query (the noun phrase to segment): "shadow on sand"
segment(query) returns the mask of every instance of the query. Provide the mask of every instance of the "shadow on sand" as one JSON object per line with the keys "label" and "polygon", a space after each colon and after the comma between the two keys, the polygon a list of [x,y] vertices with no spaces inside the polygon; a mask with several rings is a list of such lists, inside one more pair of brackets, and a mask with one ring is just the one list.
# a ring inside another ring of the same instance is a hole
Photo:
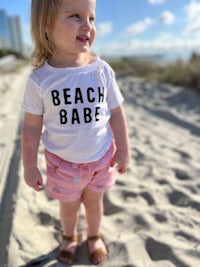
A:
{"label": "shadow on sand", "polygon": [[[36,258],[31,260],[31,261],[24,265],[18,267],[62,267],[67,266],[60,263],[56,260],[56,256],[58,252],[59,247],[56,247],[55,249],[51,251],[47,254],[42,255]],[[77,250],[76,257],[75,261],[73,265],[74,267],[79,266],[91,266],[91,263],[89,262],[88,255],[87,246],[86,241],[82,243],[81,244]]]}

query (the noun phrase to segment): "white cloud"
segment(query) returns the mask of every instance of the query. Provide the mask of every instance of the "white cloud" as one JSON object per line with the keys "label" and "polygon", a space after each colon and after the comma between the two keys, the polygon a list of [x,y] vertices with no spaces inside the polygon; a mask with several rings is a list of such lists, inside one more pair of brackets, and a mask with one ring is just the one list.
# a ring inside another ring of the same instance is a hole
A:
{"label": "white cloud", "polygon": [[186,7],[185,5],[185,11],[187,16],[188,24],[186,28],[186,33],[194,34],[195,33],[200,32],[200,15],[199,17],[200,11],[200,2],[198,2],[194,0],[195,1],[191,1]]}
{"label": "white cloud", "polygon": [[165,2],[165,0],[148,0],[149,3],[153,5],[156,4],[161,4]]}
{"label": "white cloud", "polygon": [[127,31],[125,32],[132,35],[136,35],[142,32],[146,31],[153,22],[153,21],[150,17],[146,17],[144,20],[140,21],[139,21],[128,26],[125,31]]}
{"label": "white cloud", "polygon": [[[143,32],[147,30],[151,25],[156,23],[156,19],[151,18],[147,17],[143,20],[134,23],[125,28],[126,38],[119,41],[108,43],[104,45],[100,45],[96,47],[100,55],[102,54],[107,56],[114,55],[124,56],[143,55],[167,54],[182,55],[189,54],[195,51],[200,53],[200,0],[189,0],[187,5],[184,7],[185,15],[184,19],[184,23],[187,22],[184,33],[183,31],[181,35],[176,35],[172,33],[162,33],[155,38],[148,39],[140,38],[138,34]],[[164,25],[172,25],[176,19],[175,14],[168,10],[165,10],[161,13],[160,20]],[[165,1],[159,0],[157,1],[147,0],[152,4],[160,3]],[[127,34],[129,34],[129,41],[127,41]]]}
{"label": "white cloud", "polygon": [[174,23],[175,19],[175,17],[173,13],[167,10],[166,10],[162,12],[160,19],[163,24],[168,25],[172,25]]}
{"label": "white cloud", "polygon": [[112,32],[113,26],[112,22],[108,21],[109,22],[102,22],[97,25],[97,34],[99,37],[103,37],[108,35]]}
{"label": "white cloud", "polygon": [[171,34],[166,33],[162,33],[156,38],[151,40],[133,39],[129,42],[119,42],[107,43],[106,46],[98,47],[99,53],[105,55],[120,55],[124,56],[143,55],[148,55],[163,54],[170,53],[179,54],[179,53],[183,54],[187,52],[200,51],[200,37],[193,40],[190,38],[185,38],[177,37]]}

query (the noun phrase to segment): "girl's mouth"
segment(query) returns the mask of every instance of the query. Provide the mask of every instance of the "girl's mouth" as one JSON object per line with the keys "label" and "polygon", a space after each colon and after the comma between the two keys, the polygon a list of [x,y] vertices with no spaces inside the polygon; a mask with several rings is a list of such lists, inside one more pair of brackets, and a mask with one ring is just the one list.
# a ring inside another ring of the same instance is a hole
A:
{"label": "girl's mouth", "polygon": [[83,43],[87,43],[85,42],[89,41],[89,38],[86,36],[78,36],[76,39],[81,42]]}

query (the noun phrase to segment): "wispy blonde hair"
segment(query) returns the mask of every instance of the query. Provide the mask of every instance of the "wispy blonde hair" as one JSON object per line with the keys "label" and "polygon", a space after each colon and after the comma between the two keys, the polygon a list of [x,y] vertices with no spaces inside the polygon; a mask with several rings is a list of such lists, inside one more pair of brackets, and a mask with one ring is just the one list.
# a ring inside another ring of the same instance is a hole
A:
{"label": "wispy blonde hair", "polygon": [[31,32],[34,45],[34,49],[31,58],[32,65],[36,68],[37,68],[44,64],[44,63],[47,59],[51,57],[54,49],[54,47],[51,41],[48,36],[47,30],[45,29],[50,28],[51,28],[54,22],[58,12],[59,4],[60,6],[59,0],[32,0],[31,7]]}

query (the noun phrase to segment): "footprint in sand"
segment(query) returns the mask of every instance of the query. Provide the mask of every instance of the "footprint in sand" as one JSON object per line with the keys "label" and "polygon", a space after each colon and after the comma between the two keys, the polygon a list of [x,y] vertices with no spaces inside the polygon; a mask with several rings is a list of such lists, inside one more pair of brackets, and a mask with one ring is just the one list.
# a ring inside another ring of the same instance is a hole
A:
{"label": "footprint in sand", "polygon": [[175,173],[176,178],[179,180],[183,181],[192,180],[191,176],[185,171],[183,170],[177,169],[173,169],[173,170]]}
{"label": "footprint in sand", "polygon": [[152,260],[158,262],[156,261],[168,260],[168,261],[173,263],[175,266],[180,267],[190,267],[190,266],[181,261],[173,252],[173,251],[170,246],[164,243],[162,243],[152,238],[148,238],[146,241],[146,249],[149,255]]}

